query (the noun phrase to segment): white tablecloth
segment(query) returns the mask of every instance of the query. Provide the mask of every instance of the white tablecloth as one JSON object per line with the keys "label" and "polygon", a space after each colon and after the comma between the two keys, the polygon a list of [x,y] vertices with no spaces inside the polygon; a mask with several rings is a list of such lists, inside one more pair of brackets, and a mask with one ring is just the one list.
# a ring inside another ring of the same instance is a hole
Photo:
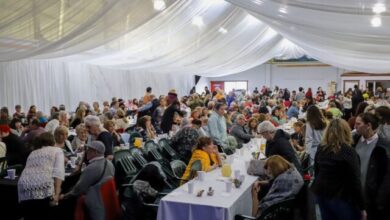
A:
{"label": "white tablecloth", "polygon": [[[251,158],[251,151],[246,148],[241,156],[237,151],[232,164],[232,177],[234,174],[234,170],[240,170],[240,174],[245,174],[245,179],[240,188],[233,188],[230,193],[225,193],[225,181],[227,179],[222,177],[220,168],[207,173],[204,181],[192,180],[195,185],[193,194],[188,194],[188,183],[178,188],[163,198],[160,202],[158,213],[157,220],[220,220],[233,220],[236,214],[240,214],[251,215],[252,204],[251,191],[251,187],[257,178],[246,174],[245,161],[249,161]],[[207,196],[208,187],[214,188],[214,196]],[[205,190],[202,197],[197,197],[196,194],[201,189]]]}

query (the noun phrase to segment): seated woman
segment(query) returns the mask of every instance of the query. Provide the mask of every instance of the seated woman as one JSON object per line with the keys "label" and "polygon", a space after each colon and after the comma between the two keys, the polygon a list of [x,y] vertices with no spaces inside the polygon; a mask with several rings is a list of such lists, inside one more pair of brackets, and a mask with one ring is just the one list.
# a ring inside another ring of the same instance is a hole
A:
{"label": "seated woman", "polygon": [[86,115],[86,110],[82,107],[83,108],[79,108],[76,112],[75,118],[72,121],[70,125],[71,128],[76,128],[79,124],[83,123],[83,121]]}
{"label": "seated woman", "polygon": [[111,120],[106,120],[103,127],[111,134],[113,141],[113,146],[120,146],[120,145],[125,143],[121,136],[121,135],[118,134],[115,129],[115,122]]}
{"label": "seated woman", "polygon": [[64,126],[58,126],[55,130],[54,132],[55,146],[58,147],[63,150],[65,158],[65,162],[67,162],[70,158],[71,156],[75,154],[75,152],[74,152],[70,142],[67,140],[68,136],[68,128]]}
{"label": "seated woman", "polygon": [[124,111],[121,109],[119,109],[116,111],[115,128],[118,132],[122,133],[130,126],[129,121],[126,116]]}
{"label": "seated woman", "polygon": [[76,138],[75,136],[71,143],[72,147],[75,152],[80,152],[84,150],[84,146],[86,143],[88,139],[88,133],[84,123],[80,123],[76,128]]}
{"label": "seated woman", "polygon": [[154,139],[156,136],[156,132],[153,126],[152,125],[151,117],[149,116],[142,116],[142,117],[138,119],[137,125],[137,129],[136,130],[143,136],[143,140],[145,141]]}
{"label": "seated woman", "polygon": [[212,170],[222,165],[221,160],[218,153],[218,149],[213,143],[211,138],[207,137],[201,137],[198,139],[198,143],[195,150],[193,152],[190,160],[182,177],[182,184],[190,180],[191,176],[191,168],[194,161],[199,160],[201,161],[202,169],[202,171],[206,171],[207,172]]}
{"label": "seated woman", "polygon": [[53,219],[49,217],[50,210],[50,206],[58,203],[61,190],[61,184],[65,177],[64,160],[64,155],[61,149],[57,147],[53,147],[55,143],[53,135],[46,131],[36,138],[34,149],[28,157],[25,169],[24,169],[18,182],[18,198],[24,208],[24,219],[28,220],[31,219]]}
{"label": "seated woman", "polygon": [[251,117],[253,118],[250,118],[247,124],[247,131],[248,131],[250,135],[256,136],[257,134],[257,128],[258,124],[259,124],[257,119],[255,117]]}
{"label": "seated woman", "polygon": [[[256,217],[260,216],[261,212],[272,205],[276,204],[285,200],[294,198],[299,192],[304,184],[302,176],[294,166],[282,157],[278,155],[270,156],[265,163],[264,168],[267,174],[271,179],[270,181],[257,181],[253,184],[252,189],[252,215]],[[259,191],[261,196],[265,194],[264,198],[259,199]],[[266,192],[268,187],[270,189]]]}
{"label": "seated woman", "polygon": [[272,122],[276,125],[274,126],[279,126],[285,124],[286,122],[286,115],[284,114],[284,110],[279,106],[277,106],[273,109],[272,114],[272,120],[271,118]]}

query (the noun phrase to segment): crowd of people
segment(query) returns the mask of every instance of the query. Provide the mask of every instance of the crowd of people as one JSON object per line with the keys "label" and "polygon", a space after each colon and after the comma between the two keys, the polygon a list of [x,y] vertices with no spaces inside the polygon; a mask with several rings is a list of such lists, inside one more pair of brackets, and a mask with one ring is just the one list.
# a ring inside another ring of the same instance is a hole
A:
{"label": "crowd of people", "polygon": [[[88,189],[99,181],[102,170],[105,176],[114,176],[113,166],[110,161],[114,158],[114,147],[129,141],[123,139],[121,133],[139,132],[144,141],[153,140],[160,134],[168,134],[173,148],[188,166],[183,178],[183,183],[190,178],[189,169],[194,160],[200,160],[205,172],[222,165],[220,153],[230,154],[254,138],[262,137],[267,140],[265,154],[268,159],[265,166],[258,169],[265,169],[269,179],[257,181],[252,187],[253,215],[257,216],[269,206],[288,198],[292,198],[298,194],[303,185],[303,176],[306,171],[312,176],[311,188],[316,197],[323,220],[372,219],[390,219],[390,105],[384,94],[374,94],[361,90],[356,86],[344,93],[326,94],[320,86],[314,94],[311,88],[305,89],[301,87],[296,92],[276,87],[272,90],[264,85],[260,91],[256,88],[252,93],[231,91],[227,95],[220,88],[212,92],[207,88],[200,94],[193,92],[180,98],[174,89],[170,90],[167,95],[154,96],[151,86],[147,88],[142,98],[129,100],[114,97],[111,101],[104,101],[102,106],[97,102],[92,103],[80,102],[76,110],[70,111],[63,105],[52,107],[49,116],[40,111],[33,104],[25,114],[20,105],[16,105],[13,116],[7,107],[1,108],[0,123],[0,157],[6,157],[9,165],[21,164],[25,167],[18,183],[19,199],[25,208],[26,219],[45,219],[47,211],[53,204],[57,204],[69,197],[86,193]],[[80,171],[84,160],[88,165],[83,170],[77,183],[67,192],[61,192],[61,184],[64,179],[64,171],[72,156],[83,151],[85,155],[76,168]],[[294,134],[289,134],[283,130],[283,125],[293,120]],[[103,170],[105,162],[111,164]]]}

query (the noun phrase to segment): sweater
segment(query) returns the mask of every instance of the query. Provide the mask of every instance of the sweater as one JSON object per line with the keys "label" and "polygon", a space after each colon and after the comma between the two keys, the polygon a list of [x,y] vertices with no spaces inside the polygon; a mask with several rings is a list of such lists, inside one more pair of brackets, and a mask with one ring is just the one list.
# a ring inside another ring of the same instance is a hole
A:
{"label": "sweater", "polygon": [[64,181],[65,172],[64,163],[64,155],[61,149],[57,147],[45,147],[32,151],[28,158],[25,169],[24,169],[18,182],[18,191],[19,201],[31,200],[38,199],[42,199],[50,197],[54,195],[54,177]]}

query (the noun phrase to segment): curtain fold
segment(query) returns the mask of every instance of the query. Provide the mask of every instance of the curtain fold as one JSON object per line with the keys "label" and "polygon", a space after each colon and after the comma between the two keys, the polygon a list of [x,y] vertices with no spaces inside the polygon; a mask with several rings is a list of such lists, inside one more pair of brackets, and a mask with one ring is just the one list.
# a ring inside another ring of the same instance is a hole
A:
{"label": "curtain fold", "polygon": [[112,97],[124,98],[125,100],[143,97],[146,87],[151,86],[154,94],[158,95],[163,94],[167,94],[170,89],[175,88],[180,96],[188,94],[194,84],[194,76],[189,74],[158,74],[140,71],[136,72],[132,72],[123,70],[114,70],[86,64],[55,61],[47,61],[21,60],[23,61],[6,62],[0,63],[0,83],[1,81],[0,94],[1,106],[5,106],[9,107],[12,113],[16,104],[22,104],[23,108],[27,111],[29,106],[34,104],[45,113],[50,112],[51,106],[65,104],[70,111],[74,111],[80,100],[90,103],[94,101],[110,101]]}
{"label": "curtain fold", "polygon": [[[319,60],[324,63],[347,69],[375,73],[390,72],[390,17],[388,12],[378,12],[378,0],[357,1],[349,0],[341,1],[331,0],[327,1],[313,0],[290,0],[286,1],[270,0],[266,1],[262,0],[227,0],[227,1],[244,9],[261,20],[289,40],[306,51],[308,55]],[[388,5],[382,2],[383,7]]]}

